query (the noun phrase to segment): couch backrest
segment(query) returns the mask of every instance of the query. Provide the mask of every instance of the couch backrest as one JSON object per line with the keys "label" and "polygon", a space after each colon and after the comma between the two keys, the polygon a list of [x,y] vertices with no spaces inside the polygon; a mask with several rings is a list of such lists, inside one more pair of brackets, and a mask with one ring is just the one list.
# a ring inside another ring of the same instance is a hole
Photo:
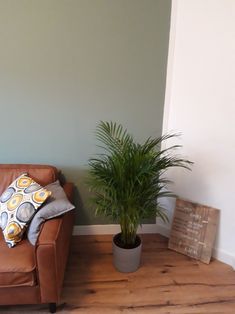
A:
{"label": "couch backrest", "polygon": [[51,166],[47,165],[21,164],[0,164],[0,196],[11,183],[14,180],[20,175],[23,173],[28,173],[29,176],[33,178],[36,182],[43,186],[53,182],[58,179],[58,171],[56,167]]}

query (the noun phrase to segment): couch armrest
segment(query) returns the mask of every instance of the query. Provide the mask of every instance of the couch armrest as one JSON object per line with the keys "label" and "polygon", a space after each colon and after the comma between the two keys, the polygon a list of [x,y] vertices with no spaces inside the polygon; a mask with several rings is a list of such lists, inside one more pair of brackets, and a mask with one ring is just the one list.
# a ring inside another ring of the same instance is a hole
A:
{"label": "couch armrest", "polygon": [[[41,298],[42,303],[55,303],[59,302],[60,293],[61,291],[68,254],[70,241],[74,222],[75,213],[74,209],[62,216],[46,221],[43,226],[37,243],[36,252],[37,274],[39,282]],[[66,193],[69,199],[72,199],[73,189],[73,185],[67,183],[64,187]]]}

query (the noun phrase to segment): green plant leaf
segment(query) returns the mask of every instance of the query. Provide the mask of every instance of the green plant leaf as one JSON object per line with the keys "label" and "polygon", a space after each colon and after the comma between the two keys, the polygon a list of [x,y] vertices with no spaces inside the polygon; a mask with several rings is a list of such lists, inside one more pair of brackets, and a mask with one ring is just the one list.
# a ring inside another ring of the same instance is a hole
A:
{"label": "green plant leaf", "polygon": [[163,208],[159,207],[158,200],[164,197],[172,197],[176,196],[166,188],[172,182],[164,177],[167,170],[173,167],[180,167],[191,170],[192,162],[184,159],[175,152],[182,147],[178,144],[161,150],[162,143],[167,140],[179,135],[177,134],[168,134],[155,138],[149,138],[143,143],[136,143],[131,135],[121,125],[114,122],[105,122],[101,121],[98,126],[96,132],[96,136],[100,146],[105,150],[102,153],[89,160],[89,177],[88,184],[93,195],[91,201],[95,206],[97,215],[104,215],[111,218],[121,226],[122,240],[126,245],[135,243],[137,229],[143,219],[155,216],[160,218],[166,222],[168,218]]}

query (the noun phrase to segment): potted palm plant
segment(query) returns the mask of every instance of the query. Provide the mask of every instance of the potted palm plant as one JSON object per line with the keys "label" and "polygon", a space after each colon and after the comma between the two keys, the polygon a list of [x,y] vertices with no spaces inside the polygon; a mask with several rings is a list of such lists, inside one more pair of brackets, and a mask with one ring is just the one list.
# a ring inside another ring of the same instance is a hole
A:
{"label": "potted palm plant", "polygon": [[140,237],[137,234],[137,229],[143,219],[149,218],[154,216],[159,217],[164,221],[168,220],[167,216],[163,208],[159,207],[159,199],[163,197],[172,196],[174,195],[165,189],[166,185],[170,182],[164,176],[165,171],[171,167],[183,167],[190,170],[191,162],[178,156],[173,153],[174,149],[180,147],[177,144],[161,151],[161,146],[162,142],[176,135],[166,135],[156,138],[148,138],[144,143],[137,143],[131,135],[119,124],[111,122],[103,122],[101,121],[97,128],[96,133],[97,139],[101,143],[102,151],[97,157],[89,159],[89,185],[93,195],[91,199],[96,208],[96,214],[101,214],[108,217],[111,217],[113,221],[120,224],[121,232],[113,237],[113,247],[114,265],[120,272],[131,272],[138,269],[140,262],[141,248],[142,246]]}

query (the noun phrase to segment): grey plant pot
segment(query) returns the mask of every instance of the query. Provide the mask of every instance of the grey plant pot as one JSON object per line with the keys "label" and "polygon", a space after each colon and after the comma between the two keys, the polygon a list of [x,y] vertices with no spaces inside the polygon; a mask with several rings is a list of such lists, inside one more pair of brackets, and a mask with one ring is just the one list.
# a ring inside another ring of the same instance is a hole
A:
{"label": "grey plant pot", "polygon": [[134,248],[130,249],[121,248],[115,244],[114,240],[114,238],[112,242],[113,256],[113,263],[115,267],[118,271],[126,273],[130,272],[134,272],[139,268],[141,259],[142,243],[140,240],[140,245]]}

